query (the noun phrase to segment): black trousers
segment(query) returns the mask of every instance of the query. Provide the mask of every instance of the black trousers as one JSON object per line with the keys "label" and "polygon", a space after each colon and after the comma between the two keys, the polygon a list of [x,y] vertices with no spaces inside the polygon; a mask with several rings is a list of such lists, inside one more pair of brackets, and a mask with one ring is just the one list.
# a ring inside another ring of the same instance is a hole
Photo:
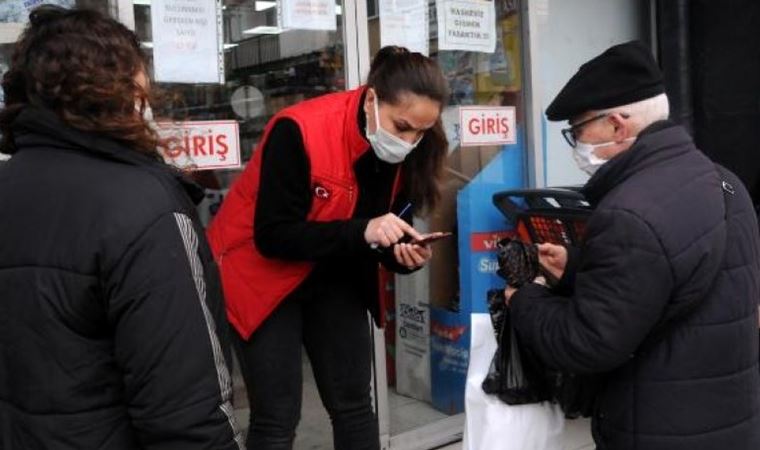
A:
{"label": "black trousers", "polygon": [[349,284],[311,277],[279,305],[273,313],[254,333],[248,341],[243,341],[236,332],[236,348],[248,393],[251,410],[251,419],[247,444],[249,450],[271,450],[292,449],[296,428],[300,419],[302,392],[302,347],[306,350],[311,363],[322,402],[329,414],[333,428],[335,450],[379,450],[379,444],[377,419],[372,409],[370,393],[371,373],[371,344],[365,304],[356,294],[356,289]]}

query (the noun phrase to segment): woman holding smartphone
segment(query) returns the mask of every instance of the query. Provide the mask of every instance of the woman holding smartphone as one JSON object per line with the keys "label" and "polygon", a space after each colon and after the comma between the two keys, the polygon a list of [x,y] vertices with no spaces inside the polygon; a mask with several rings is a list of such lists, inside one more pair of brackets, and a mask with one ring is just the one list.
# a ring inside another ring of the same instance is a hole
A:
{"label": "woman holding smartphone", "polygon": [[413,211],[430,211],[439,198],[438,183],[448,146],[439,116],[447,101],[447,82],[434,60],[398,47],[385,47],[375,56],[366,85],[355,90],[322,96],[282,110],[269,123],[251,162],[231,190],[208,232],[215,255],[221,268],[229,321],[237,332],[237,348],[252,410],[248,449],[291,449],[300,415],[302,378],[302,345],[308,353],[323,403],[332,419],[335,449],[355,450],[378,449],[378,429],[370,398],[371,346],[365,311],[370,310],[378,322],[378,262],[398,273],[409,273],[425,265],[433,253],[427,244],[414,244],[424,238],[410,224]]}

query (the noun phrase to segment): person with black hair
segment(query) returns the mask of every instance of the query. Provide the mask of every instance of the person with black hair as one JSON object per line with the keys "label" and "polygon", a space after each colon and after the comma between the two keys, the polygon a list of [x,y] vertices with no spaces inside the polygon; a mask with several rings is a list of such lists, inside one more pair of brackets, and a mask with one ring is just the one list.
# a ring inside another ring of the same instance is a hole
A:
{"label": "person with black hair", "polygon": [[428,57],[397,47],[385,47],[375,56],[366,85],[354,90],[322,96],[283,110],[270,121],[251,162],[231,190],[208,232],[215,256],[221,268],[229,319],[237,333],[237,350],[251,405],[251,421],[247,448],[256,450],[291,449],[300,415],[302,372],[301,349],[304,345],[313,368],[321,398],[332,419],[335,449],[349,450],[377,449],[379,445],[377,422],[370,400],[371,343],[366,311],[370,309],[378,323],[378,263],[400,274],[420,269],[433,255],[428,245],[409,242],[423,237],[409,224],[413,212],[431,211],[439,197],[438,184],[448,146],[439,116],[447,101],[447,82],[437,64]]}

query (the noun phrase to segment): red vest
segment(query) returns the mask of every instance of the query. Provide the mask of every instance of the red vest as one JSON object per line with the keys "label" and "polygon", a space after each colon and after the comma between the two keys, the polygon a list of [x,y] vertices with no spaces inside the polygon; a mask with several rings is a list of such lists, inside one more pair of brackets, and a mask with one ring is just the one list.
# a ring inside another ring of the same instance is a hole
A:
{"label": "red vest", "polygon": [[[303,282],[313,268],[313,263],[288,261],[265,258],[257,249],[254,242],[254,216],[258,190],[263,148],[273,125],[280,118],[292,119],[300,128],[306,153],[309,160],[312,191],[312,203],[307,221],[329,221],[352,218],[358,196],[358,187],[353,167],[355,161],[371,147],[360,132],[357,117],[364,88],[355,90],[322,96],[285,109],[273,117],[267,125],[253,157],[240,177],[231,188],[218,213],[208,229],[208,237],[221,274],[228,319],[242,337],[248,339],[255,329],[263,322],[282,300]],[[398,174],[393,191],[395,197],[399,179]]]}

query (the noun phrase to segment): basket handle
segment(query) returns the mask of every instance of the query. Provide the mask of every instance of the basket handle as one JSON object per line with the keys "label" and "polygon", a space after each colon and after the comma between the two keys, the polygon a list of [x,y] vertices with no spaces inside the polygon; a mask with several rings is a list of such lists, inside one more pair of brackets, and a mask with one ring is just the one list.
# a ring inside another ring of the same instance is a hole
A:
{"label": "basket handle", "polygon": [[[588,210],[590,207],[582,194],[575,188],[543,188],[541,189],[523,189],[504,191],[494,194],[492,199],[493,203],[510,221],[515,222],[519,214],[529,209],[534,209],[539,208],[544,209],[561,208],[573,210]],[[516,203],[514,199],[522,199],[522,204]]]}

